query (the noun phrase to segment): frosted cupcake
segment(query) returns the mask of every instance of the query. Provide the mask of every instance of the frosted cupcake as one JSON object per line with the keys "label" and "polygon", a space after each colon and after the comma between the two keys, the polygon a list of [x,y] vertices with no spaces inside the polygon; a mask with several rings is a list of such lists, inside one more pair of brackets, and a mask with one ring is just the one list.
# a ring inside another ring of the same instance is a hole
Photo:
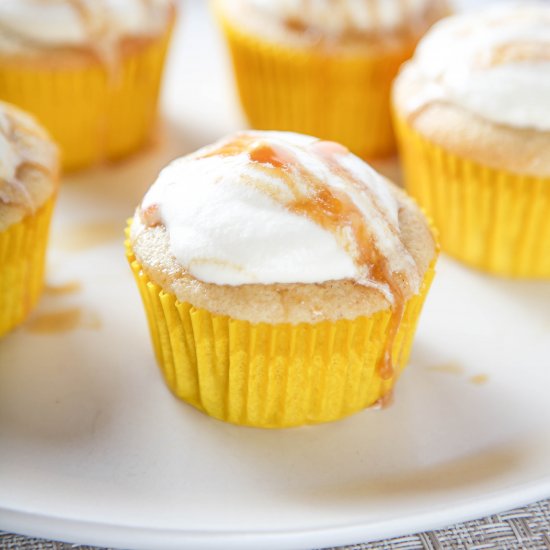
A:
{"label": "frosted cupcake", "polygon": [[146,141],[155,119],[157,101],[164,60],[174,15],[172,0],[3,0],[0,4],[0,98],[9,101],[34,114],[48,129],[61,147],[64,169],[80,168],[101,160],[119,158],[133,151]]}
{"label": "frosted cupcake", "polygon": [[230,47],[242,104],[252,126],[261,129],[292,130],[343,143],[356,154],[369,158],[386,156],[394,152],[395,146],[390,114],[390,87],[400,65],[411,56],[417,41],[434,22],[448,13],[447,0],[321,0],[314,2],[303,0],[214,0],[214,6]]}
{"label": "frosted cupcake", "polygon": [[517,277],[550,278],[550,5],[526,3],[496,7],[486,11],[453,17],[439,23],[421,42],[412,61],[407,64],[397,79],[394,94],[395,113],[407,189],[429,212],[440,232],[442,249],[465,263],[495,274]]}
{"label": "frosted cupcake", "polygon": [[39,298],[43,283],[44,264],[49,226],[58,184],[58,159],[57,150],[47,134],[30,116],[7,104],[0,102],[0,336],[22,322]]}
{"label": "frosted cupcake", "polygon": [[238,424],[272,428],[331,421],[352,414],[387,397],[407,361],[418,316],[433,274],[437,248],[424,216],[412,201],[341,145],[293,133],[242,132],[173,162],[163,170],[139,206],[129,231],[128,256],[145,304],[157,358],[167,383],[174,394],[216,418]]}

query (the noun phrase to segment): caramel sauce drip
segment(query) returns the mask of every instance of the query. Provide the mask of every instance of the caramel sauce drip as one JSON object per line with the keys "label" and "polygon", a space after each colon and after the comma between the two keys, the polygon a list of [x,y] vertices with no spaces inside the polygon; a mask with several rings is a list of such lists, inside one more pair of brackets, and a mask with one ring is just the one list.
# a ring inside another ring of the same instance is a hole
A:
{"label": "caramel sauce drip", "polygon": [[379,42],[390,43],[400,39],[415,40],[439,19],[451,13],[445,0],[435,0],[427,4],[424,9],[419,10],[412,4],[411,0],[398,0],[401,17],[394,27],[389,28],[385,27],[381,12],[381,3],[388,0],[364,0],[369,18],[372,23],[369,29],[358,28],[355,21],[352,10],[350,10],[346,0],[332,0],[330,7],[332,15],[344,22],[344,28],[337,36],[331,37],[319,29],[307,23],[312,19],[310,14],[316,7],[307,0],[302,0],[302,15],[285,17],[283,24],[289,32],[314,37],[316,43],[330,45],[335,38],[340,42],[352,44],[360,44],[365,43],[372,46]]}
{"label": "caramel sauce drip", "polygon": [[369,278],[382,285],[387,285],[393,297],[392,314],[389,322],[387,343],[377,367],[380,377],[387,380],[392,377],[394,373],[392,354],[393,347],[404,312],[404,299],[402,290],[390,270],[386,259],[377,248],[375,239],[368,227],[362,213],[349,197],[345,193],[329,189],[316,183],[313,197],[298,197],[288,208],[294,212],[308,217],[324,228],[337,235],[347,228],[351,229],[358,249],[354,259],[359,269],[367,274]]}
{"label": "caramel sauce drip", "polygon": [[[378,249],[376,239],[365,220],[364,215],[347,194],[332,190],[332,196],[327,201],[326,186],[317,180],[315,187],[319,191],[321,199],[318,205],[323,213],[322,218],[313,217],[321,226],[335,234],[347,227],[352,229],[354,237],[358,250],[355,256],[355,261],[360,271],[364,272],[366,277],[380,284],[389,288],[393,301],[388,328],[388,335],[383,354],[377,366],[379,374],[385,380],[393,377],[394,369],[392,353],[395,341],[403,318],[406,300],[404,294],[405,278],[399,273],[392,272],[387,259]],[[318,142],[311,148],[324,158],[332,168],[332,172],[346,179],[356,187],[360,192],[368,194],[379,215],[387,221],[387,217],[373,192],[353,175],[334,160],[334,155],[342,153],[342,149],[346,151],[341,145],[328,142]],[[393,231],[392,225],[388,223],[387,227]]]}
{"label": "caramel sauce drip", "polygon": [[382,409],[383,410],[388,408],[392,406],[394,402],[394,391],[392,387],[386,394],[385,394],[374,404],[374,408]]}
{"label": "caramel sauce drip", "polygon": [[378,28],[381,21],[379,10],[379,0],[368,0],[368,4],[369,14],[373,23],[373,27]]}
{"label": "caramel sauce drip", "polygon": [[276,168],[284,168],[289,161],[289,157],[280,150],[276,150],[265,144],[259,144],[258,146],[251,149],[249,155],[252,161],[262,164],[268,164]]}
{"label": "caramel sauce drip", "polygon": [[247,150],[251,144],[258,141],[256,138],[248,134],[242,133],[238,133],[238,134],[231,136],[231,138],[221,142],[215,147],[209,148],[201,153],[197,158],[203,158],[235,156],[240,154]]}
{"label": "caramel sauce drip", "polygon": [[[389,290],[393,299],[388,329],[388,335],[383,354],[377,366],[379,374],[383,379],[391,379],[394,374],[392,352],[404,313],[405,306],[404,287],[406,283],[402,274],[392,272],[387,260],[377,247],[377,241],[367,223],[361,210],[345,192],[331,187],[302,165],[287,148],[275,146],[263,142],[254,135],[241,134],[215,148],[204,153],[198,158],[206,158],[214,156],[230,156],[247,151],[252,161],[258,163],[258,168],[281,178],[294,197],[291,201],[284,204],[287,209],[299,215],[307,217],[320,226],[332,233],[354,259],[359,271],[364,274],[365,281],[370,280]],[[379,215],[386,219],[385,212],[372,191],[353,175],[339,164],[335,158],[337,154],[350,153],[346,148],[336,143],[320,141],[309,146],[309,151],[322,158],[333,174],[346,179],[362,193],[368,194]],[[307,194],[296,184],[296,180],[307,181]],[[343,238],[351,232],[353,236],[352,243],[348,242]],[[258,185],[253,180],[251,185]],[[393,227],[388,223],[388,228]]]}
{"label": "caramel sauce drip", "polygon": [[90,50],[102,61],[113,76],[116,75],[115,69],[118,63],[118,38],[109,22],[107,10],[103,0],[94,0],[101,3],[101,7],[99,11],[91,10],[83,0],[66,0],[79,19],[88,37],[87,44]]}
{"label": "caramel sauce drip", "polygon": [[[117,29],[113,24],[105,0],[92,0],[100,4],[99,9],[91,9],[84,0],[66,0],[77,16],[79,18],[88,38],[87,43],[88,48],[103,62],[111,78],[115,79],[120,77],[119,63],[120,59],[119,45],[121,37]],[[155,10],[154,4],[152,0],[139,0],[149,18],[153,18]]]}
{"label": "caramel sauce drip", "polygon": [[290,17],[285,19],[284,24],[286,28],[295,33],[302,34],[308,31],[308,26],[304,22],[300,20],[295,18]]}
{"label": "caramel sauce drip", "polygon": [[67,0],[68,3],[80,20],[84,28],[87,32],[91,43],[94,38],[98,38],[102,35],[107,34],[108,30],[106,19],[105,7],[103,3],[105,0],[95,0],[102,3],[101,14],[100,18],[94,17],[94,12],[90,10],[83,0]]}

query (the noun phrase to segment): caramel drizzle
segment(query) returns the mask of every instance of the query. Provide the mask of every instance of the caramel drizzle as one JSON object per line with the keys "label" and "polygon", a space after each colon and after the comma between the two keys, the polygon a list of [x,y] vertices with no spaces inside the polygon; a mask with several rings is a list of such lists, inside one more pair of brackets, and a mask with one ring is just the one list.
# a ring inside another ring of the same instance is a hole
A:
{"label": "caramel drizzle", "polygon": [[[450,13],[444,0],[437,0],[431,3],[428,2],[424,9],[415,9],[410,0],[397,0],[402,17],[392,28],[384,28],[381,12],[381,3],[388,0],[364,0],[372,25],[372,29],[366,30],[357,28],[353,15],[346,0],[331,0],[330,8],[334,16],[344,21],[345,30],[340,34],[342,38],[354,41],[363,41],[380,40],[387,42],[393,41],[399,36],[417,35],[438,19]],[[308,34],[314,36],[317,42],[330,42],[330,37],[325,36],[321,31],[307,23],[315,7],[310,0],[302,0],[302,16],[289,16],[284,21],[284,25],[291,31],[301,34]]]}
{"label": "caramel drizzle", "polygon": [[[112,42],[119,37],[111,25],[109,25],[109,11],[105,0],[93,0],[101,4],[100,9],[90,9],[85,0],[66,0],[81,21],[83,26],[89,37],[89,42],[92,47],[97,48],[101,41],[106,39]],[[154,15],[155,9],[153,0],[138,0],[145,12],[152,17]]]}
{"label": "caramel drizzle", "polygon": [[368,8],[370,16],[374,24],[373,26],[376,28],[380,28],[381,20],[379,9],[379,0],[368,0]]}
{"label": "caramel drizzle", "polygon": [[528,41],[516,41],[499,45],[495,47],[489,52],[482,68],[490,68],[505,64],[527,62],[546,62],[550,61],[550,52],[549,43]]}
{"label": "caramel drizzle", "polygon": [[116,45],[118,37],[109,23],[108,12],[105,0],[93,0],[101,3],[100,8],[96,10],[90,9],[84,0],[66,0],[75,13],[82,25],[88,38],[87,42],[90,49],[103,61],[108,68],[113,68],[117,62]]}
{"label": "caramel drizzle", "polygon": [[[345,208],[343,217],[338,221],[342,227],[352,227],[355,242],[358,244],[359,252],[355,259],[356,265],[365,272],[366,277],[388,288],[393,299],[391,306],[391,315],[388,328],[388,336],[383,355],[378,365],[378,371],[382,379],[389,379],[393,377],[394,371],[392,355],[393,347],[404,315],[406,278],[402,273],[392,271],[387,258],[379,250],[376,243],[376,238],[367,226],[363,214],[349,197],[343,193],[339,193],[335,196]],[[352,173],[340,165],[334,158],[334,152],[329,149],[320,155],[329,162],[333,173],[337,174],[351,182],[358,191],[368,194],[371,202],[381,217],[387,221],[387,217],[375,194]],[[321,220],[316,220],[321,225],[335,234],[336,227],[332,228]],[[397,236],[398,231],[392,224],[387,223],[385,227]],[[318,141],[317,148],[324,143]]]}
{"label": "caramel drizzle", "polygon": [[[361,211],[346,193],[332,188],[297,161],[291,152],[286,149],[259,142],[257,136],[240,134],[215,148],[203,152],[198,158],[206,158],[216,156],[232,156],[248,151],[251,160],[257,163],[259,168],[282,179],[293,195],[293,201],[284,205],[287,209],[299,215],[308,217],[318,225],[328,230],[342,243],[344,235],[351,230],[356,249],[349,251],[349,243],[343,243],[353,258],[360,272],[365,275],[364,279],[356,282],[368,285],[368,280],[389,289],[392,299],[388,335],[383,354],[377,366],[379,374],[383,379],[391,379],[394,374],[392,352],[405,310],[405,299],[404,290],[406,279],[403,274],[392,272],[388,261],[378,248],[376,237],[369,228]],[[367,193],[372,203],[380,216],[387,219],[383,209],[372,192],[351,173],[338,163],[335,156],[343,152],[350,153],[343,146],[329,142],[318,141],[309,147],[310,152],[322,158],[329,167],[332,173],[348,180],[363,193]],[[295,184],[296,172],[308,183],[308,190],[313,192],[306,194]],[[397,235],[397,229],[388,223],[387,227]]]}

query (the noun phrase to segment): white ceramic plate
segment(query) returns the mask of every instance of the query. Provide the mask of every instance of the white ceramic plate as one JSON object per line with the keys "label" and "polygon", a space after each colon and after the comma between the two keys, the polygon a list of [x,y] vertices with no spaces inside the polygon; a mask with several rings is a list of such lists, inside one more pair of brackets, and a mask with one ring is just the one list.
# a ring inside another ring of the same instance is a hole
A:
{"label": "white ceramic plate", "polygon": [[[165,131],[154,148],[126,163],[70,178],[64,186],[55,222],[48,278],[51,288],[28,323],[0,342],[0,529],[76,542],[132,548],[310,548],[358,542],[444,526],[550,496],[550,398],[550,284],[507,282],[480,275],[443,259],[423,316],[410,366],[398,386],[395,405],[386,411],[368,411],[331,425],[281,431],[265,431],[231,426],[212,420],[171,397],[155,366],[141,304],[124,257],[121,236],[124,222],[163,163],[240,126],[221,45],[198,2],[190,2],[175,44],[164,101]],[[51,313],[58,313],[58,332],[46,332]]]}

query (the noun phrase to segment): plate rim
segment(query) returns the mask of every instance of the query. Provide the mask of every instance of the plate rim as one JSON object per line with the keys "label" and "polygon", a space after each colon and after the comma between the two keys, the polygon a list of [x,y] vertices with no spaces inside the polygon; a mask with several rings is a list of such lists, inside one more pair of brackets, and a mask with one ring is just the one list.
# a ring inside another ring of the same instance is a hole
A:
{"label": "plate rim", "polygon": [[550,497],[550,475],[535,481],[491,492],[480,498],[470,498],[457,505],[450,504],[437,510],[376,522],[354,522],[347,525],[337,525],[319,528],[308,527],[300,529],[230,531],[224,530],[196,530],[153,527],[142,527],[51,515],[7,507],[0,504],[0,527],[4,532],[71,543],[138,550],[149,550],[152,546],[157,550],[175,550],[183,547],[201,550],[256,550],[259,544],[265,550],[304,550],[366,543],[440,529],[468,521],[522,507]]}

